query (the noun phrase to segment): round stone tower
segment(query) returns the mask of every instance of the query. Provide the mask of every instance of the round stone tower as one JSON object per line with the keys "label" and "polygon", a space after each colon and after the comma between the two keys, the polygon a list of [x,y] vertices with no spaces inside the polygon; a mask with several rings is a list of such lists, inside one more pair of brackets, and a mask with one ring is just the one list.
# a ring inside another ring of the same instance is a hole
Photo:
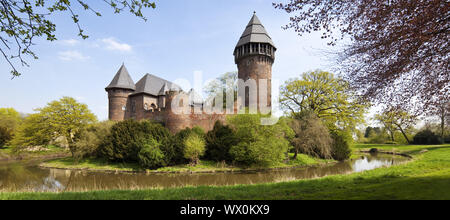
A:
{"label": "round stone tower", "polygon": [[[271,92],[272,68],[275,58],[275,54],[276,48],[271,38],[254,12],[254,14],[241,37],[234,51],[235,62],[238,68],[238,78],[246,83],[244,87],[238,88],[241,90],[245,89],[245,91],[239,91],[239,94],[245,94],[245,97],[239,97],[243,103],[240,104],[246,107],[251,107],[251,103],[256,104],[258,111],[265,114],[270,113],[271,109]],[[257,84],[252,93],[249,87],[253,83],[248,80],[251,79]],[[264,92],[268,96],[264,97]]]}
{"label": "round stone tower", "polygon": [[136,88],[134,83],[129,74],[125,66],[123,64],[109,85],[109,86],[104,89],[108,92],[109,106],[109,120],[117,121],[121,121],[127,119],[130,112],[129,110],[130,106],[128,96],[134,92]]}

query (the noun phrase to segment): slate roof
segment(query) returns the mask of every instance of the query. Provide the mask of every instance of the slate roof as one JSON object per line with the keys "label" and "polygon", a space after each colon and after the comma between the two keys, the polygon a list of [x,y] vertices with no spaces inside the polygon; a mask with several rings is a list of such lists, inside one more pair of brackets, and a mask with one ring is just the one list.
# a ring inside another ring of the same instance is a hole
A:
{"label": "slate roof", "polygon": [[181,90],[181,87],[173,83],[163,79],[151,74],[146,74],[143,78],[136,83],[136,91],[132,95],[143,93],[148,94],[155,96],[163,95],[165,94],[161,94],[161,92],[165,93],[166,91],[173,90]]}
{"label": "slate roof", "polygon": [[122,64],[122,65],[111,82],[108,87],[105,88],[106,90],[111,89],[117,88],[124,89],[136,90],[136,87],[124,64]]}
{"label": "slate roof", "polygon": [[258,17],[257,18],[256,13],[254,13],[254,14],[247,26],[238,43],[236,47],[239,47],[248,43],[267,43],[271,45],[276,48],[271,38],[268,34],[265,28],[262,24]]}

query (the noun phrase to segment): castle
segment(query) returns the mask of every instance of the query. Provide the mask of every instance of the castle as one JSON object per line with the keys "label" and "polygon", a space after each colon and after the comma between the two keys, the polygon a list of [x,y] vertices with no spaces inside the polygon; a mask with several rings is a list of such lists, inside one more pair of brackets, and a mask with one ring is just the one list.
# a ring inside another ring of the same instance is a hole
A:
{"label": "castle", "polygon": [[[199,99],[194,90],[188,92],[184,92],[181,87],[173,83],[151,74],[147,74],[135,84],[124,65],[122,65],[110,84],[104,89],[107,91],[109,100],[109,119],[115,121],[120,121],[128,119],[134,119],[138,120],[149,119],[163,123],[171,132],[176,132],[187,127],[201,126],[205,131],[211,130],[217,120],[224,121],[226,116],[229,112],[217,114],[206,114],[203,109],[203,100]],[[252,17],[234,50],[235,62],[238,68],[238,78],[244,81],[255,80],[257,88],[254,97],[259,106],[260,101],[270,107],[271,105],[271,90],[272,68],[275,58],[275,54],[276,48],[271,38],[258,18],[255,13]],[[243,107],[249,107],[249,103],[252,98],[248,87],[244,87],[245,91],[239,91],[239,101],[234,103],[233,114]],[[175,114],[172,108],[172,103],[176,98],[177,107],[182,110],[183,114]],[[261,92],[259,82],[267,82],[267,91]],[[268,96],[263,98],[264,93]]]}

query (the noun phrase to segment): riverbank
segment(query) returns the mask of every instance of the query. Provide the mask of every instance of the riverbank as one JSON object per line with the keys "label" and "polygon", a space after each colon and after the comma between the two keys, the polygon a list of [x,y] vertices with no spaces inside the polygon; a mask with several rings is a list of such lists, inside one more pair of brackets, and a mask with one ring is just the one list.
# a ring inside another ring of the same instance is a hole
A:
{"label": "riverbank", "polygon": [[340,175],[330,176],[318,179],[302,180],[287,182],[250,185],[244,185],[217,187],[211,186],[140,190],[102,191],[56,193],[0,193],[0,199],[83,199],[87,200],[96,199],[119,199],[124,200],[131,199],[135,200],[144,199],[191,199],[195,200],[212,199],[253,199],[257,200],[264,199],[272,200],[285,199],[374,199],[450,199],[450,145],[432,146],[365,145],[356,145],[355,150],[366,150],[375,147],[382,150],[405,153],[414,157],[411,162],[404,164],[387,168],[381,168],[369,171],[347,175]]}
{"label": "riverbank", "polygon": [[136,163],[112,163],[103,159],[89,158],[81,160],[77,163],[71,158],[62,158],[46,161],[40,164],[40,167],[47,168],[71,170],[97,171],[110,172],[139,173],[137,172],[154,173],[205,173],[228,172],[238,172],[253,171],[299,167],[322,165],[330,164],[337,161],[331,160],[324,160],[311,157],[303,154],[299,154],[296,160],[291,159],[289,162],[276,164],[269,167],[245,167],[233,166],[222,162],[206,161],[201,161],[195,167],[187,164],[165,167],[154,170],[143,169]]}
{"label": "riverbank", "polygon": [[25,152],[21,152],[20,154],[14,153],[12,148],[7,146],[0,148],[0,161],[10,161],[31,160],[44,160],[48,159],[66,157],[70,155],[70,153],[66,150],[62,148],[55,146],[51,145],[46,147],[47,151]]}

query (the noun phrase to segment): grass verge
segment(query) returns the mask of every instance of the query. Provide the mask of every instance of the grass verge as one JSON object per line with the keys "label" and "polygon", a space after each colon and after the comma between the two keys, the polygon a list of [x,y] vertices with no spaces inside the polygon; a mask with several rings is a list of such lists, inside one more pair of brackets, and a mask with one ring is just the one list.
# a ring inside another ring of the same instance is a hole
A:
{"label": "grass verge", "polygon": [[[356,145],[354,149],[367,149],[375,147],[384,150],[393,150],[414,155],[414,160],[406,164],[346,175],[340,175],[330,176],[318,179],[292,181],[292,182],[275,183],[251,185],[223,186],[219,187],[210,186],[139,190],[103,191],[55,193],[0,193],[0,199],[49,199],[53,200],[64,199],[82,199],[86,200],[99,199],[139,200],[144,199],[172,199],[193,200],[216,199],[234,199],[253,200],[268,199],[272,200],[285,199],[291,200],[306,199],[389,199],[450,199],[450,145],[432,146],[408,146],[376,145]],[[429,151],[425,153],[419,153],[425,149]]]}

